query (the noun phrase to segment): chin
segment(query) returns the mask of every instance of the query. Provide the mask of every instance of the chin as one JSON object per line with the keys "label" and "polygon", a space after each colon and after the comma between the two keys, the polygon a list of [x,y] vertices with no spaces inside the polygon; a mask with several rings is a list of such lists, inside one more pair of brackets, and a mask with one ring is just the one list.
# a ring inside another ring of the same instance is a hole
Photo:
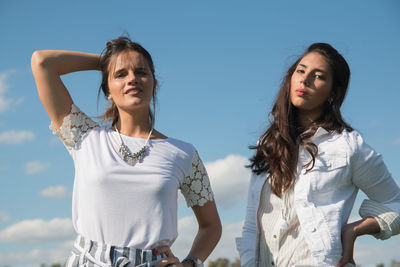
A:
{"label": "chin", "polygon": [[129,103],[119,106],[122,109],[131,113],[137,112],[137,111],[142,109],[146,109],[150,106],[148,104],[142,103]]}
{"label": "chin", "polygon": [[307,105],[306,104],[302,99],[297,99],[293,101],[291,101],[291,102],[294,107],[298,109],[302,109],[306,108]]}

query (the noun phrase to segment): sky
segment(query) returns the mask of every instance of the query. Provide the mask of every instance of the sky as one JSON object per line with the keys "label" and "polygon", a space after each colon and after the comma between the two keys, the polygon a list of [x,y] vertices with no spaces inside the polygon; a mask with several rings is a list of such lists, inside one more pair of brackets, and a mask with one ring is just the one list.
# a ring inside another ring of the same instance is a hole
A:
{"label": "sky", "polygon": [[[48,128],[50,121],[39,100],[30,67],[30,57],[35,50],[56,49],[101,53],[107,41],[128,33],[133,40],[142,44],[152,54],[160,87],[157,96],[156,129],[169,136],[192,143],[197,149],[208,171],[223,226],[223,234],[220,242],[209,258],[227,257],[232,260],[238,256],[233,239],[239,235],[244,220],[250,171],[244,167],[253,153],[247,146],[254,144],[268,125],[268,115],[285,71],[296,58],[313,42],[327,42],[334,46],[348,61],[352,73],[348,94],[342,108],[343,116],[383,158],[394,178],[400,185],[400,165],[398,161],[400,149],[400,128],[399,109],[400,87],[399,76],[400,48],[400,2],[395,0],[379,1],[354,0],[320,1],[238,1],[174,1],[21,1],[1,0],[0,5],[0,227],[0,267],[37,267],[41,264],[64,263],[70,251],[75,234],[71,222],[71,195],[74,171],[72,160],[64,147]],[[76,104],[91,117],[101,115],[105,105],[104,97],[97,98],[101,75],[95,71],[68,74],[62,77]],[[379,263],[389,264],[392,259],[399,259],[400,235],[382,242],[370,236],[363,236],[356,240],[355,261],[364,266],[374,266]],[[192,212],[179,197],[179,236],[171,250],[179,257],[185,257],[196,230],[196,223]],[[358,219],[358,209],[365,195],[359,192],[350,220]]]}

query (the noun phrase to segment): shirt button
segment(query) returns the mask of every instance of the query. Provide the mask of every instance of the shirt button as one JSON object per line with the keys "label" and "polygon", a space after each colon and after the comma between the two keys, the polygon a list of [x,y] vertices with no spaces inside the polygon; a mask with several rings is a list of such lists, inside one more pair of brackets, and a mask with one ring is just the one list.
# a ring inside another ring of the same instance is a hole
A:
{"label": "shirt button", "polygon": [[275,235],[273,235],[273,238],[277,238],[277,236]]}
{"label": "shirt button", "polygon": [[312,232],[315,232],[316,230],[315,226],[312,230]]}
{"label": "shirt button", "polygon": [[271,265],[274,265],[274,262],[272,260]]}

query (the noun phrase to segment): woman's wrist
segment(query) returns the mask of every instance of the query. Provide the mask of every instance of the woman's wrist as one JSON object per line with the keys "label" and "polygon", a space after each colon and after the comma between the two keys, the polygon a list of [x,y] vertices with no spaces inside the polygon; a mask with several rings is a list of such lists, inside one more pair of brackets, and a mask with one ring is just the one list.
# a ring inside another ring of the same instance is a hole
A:
{"label": "woman's wrist", "polygon": [[195,267],[191,264],[186,262],[182,262],[182,265],[185,267]]}
{"label": "woman's wrist", "polygon": [[203,267],[204,265],[204,264],[201,259],[200,259],[196,257],[191,256],[187,256],[182,262],[183,264],[187,264],[188,267]]}
{"label": "woman's wrist", "polygon": [[367,217],[359,221],[359,223],[355,225],[354,229],[357,236],[359,236],[367,234],[375,234],[380,232],[380,226],[378,222],[375,218],[371,217]]}
{"label": "woman's wrist", "polygon": [[351,233],[355,239],[359,236],[365,235],[368,234],[375,234],[379,232],[380,231],[380,227],[378,222],[375,218],[371,217],[367,217],[358,221],[345,225],[342,230],[342,234],[347,233],[347,234]]}
{"label": "woman's wrist", "polygon": [[354,240],[360,235],[360,231],[358,230],[357,226],[360,222],[361,221],[357,221],[343,226],[342,231],[342,236],[352,236],[350,237]]}

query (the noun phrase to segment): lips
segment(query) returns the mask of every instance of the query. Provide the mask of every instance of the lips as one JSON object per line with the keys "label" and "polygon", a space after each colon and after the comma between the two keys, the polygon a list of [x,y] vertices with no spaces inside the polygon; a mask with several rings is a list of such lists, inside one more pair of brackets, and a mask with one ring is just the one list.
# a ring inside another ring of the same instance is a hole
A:
{"label": "lips", "polygon": [[125,90],[124,94],[129,95],[136,95],[142,92],[142,90],[138,87],[130,87],[132,88],[127,88],[129,89]]}
{"label": "lips", "polygon": [[298,96],[304,96],[306,94],[306,90],[302,89],[296,89],[295,91]]}

